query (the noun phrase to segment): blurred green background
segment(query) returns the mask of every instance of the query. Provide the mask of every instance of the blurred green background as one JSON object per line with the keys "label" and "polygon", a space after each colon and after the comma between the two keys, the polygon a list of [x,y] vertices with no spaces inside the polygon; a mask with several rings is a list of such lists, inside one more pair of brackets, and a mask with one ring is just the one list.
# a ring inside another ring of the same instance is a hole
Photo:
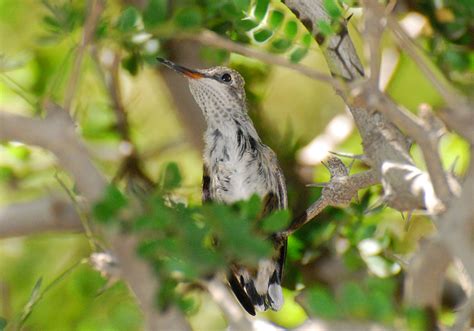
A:
{"label": "blurred green background", "polygon": [[[268,46],[282,36],[288,37],[288,22],[297,22],[291,13],[278,1],[177,1],[172,6],[166,1],[150,1],[154,7],[141,6],[142,2],[108,0],[93,43],[102,57],[112,50],[121,56],[120,76],[122,100],[129,118],[131,135],[149,177],[156,180],[166,163],[176,162],[184,179],[176,194],[191,204],[199,204],[202,171],[200,152],[189,139],[172,99],[170,90],[153,58],[158,55],[168,56],[167,42],[182,31],[192,34],[203,28],[210,29],[229,38],[292,59],[290,50],[279,51]],[[286,303],[282,311],[261,314],[284,327],[294,327],[305,320],[308,312],[319,318],[373,320],[403,329],[417,329],[419,316],[400,303],[398,292],[404,261],[413,253],[420,238],[433,233],[435,227],[422,214],[415,214],[408,225],[398,212],[383,207],[366,213],[378,200],[382,189],[377,186],[360,193],[360,199],[344,210],[329,208],[290,238],[285,285]],[[0,331],[5,321],[14,325],[28,312],[23,329],[28,330],[140,330],[143,326],[142,316],[136,303],[123,282],[110,284],[82,260],[90,255],[91,249],[84,234],[52,233],[0,240]],[[293,71],[234,54],[204,49],[200,59],[205,66],[223,63],[239,70],[245,76],[250,113],[265,142],[277,152],[289,184],[290,205],[294,214],[299,213],[319,196],[320,189],[305,187],[310,182],[328,180],[329,175],[321,164],[298,157],[299,151],[323,133],[328,135],[331,150],[356,154],[362,153],[361,141],[346,112],[342,101],[327,84],[309,79]],[[80,40],[88,4],[84,1],[66,1],[0,0],[0,110],[26,115],[42,115],[40,103],[48,98],[62,104]],[[89,49],[84,56],[72,109],[73,115],[97,165],[112,179],[120,165],[120,140],[109,98]],[[63,190],[60,181],[73,190],[73,183],[57,165],[55,158],[44,150],[12,142],[0,145],[0,208],[14,202],[26,201]],[[454,40],[436,30],[429,1],[397,10],[400,20],[412,14],[423,18],[417,41],[431,55],[430,59],[451,82],[463,90],[472,85],[474,59],[469,42]],[[411,60],[395,44],[388,32],[383,39],[383,49],[392,53],[393,72],[387,71],[387,94],[415,113],[423,102],[436,107],[442,104],[441,98]],[[204,292],[196,290],[188,293],[194,304],[186,312],[195,330],[225,330],[226,323],[219,309]],[[456,161],[455,174],[462,175],[469,160],[468,144],[449,132],[442,139],[441,152],[446,168]],[[329,73],[323,57],[314,41],[306,44],[301,64]],[[226,26],[227,21],[241,22],[247,13],[238,10],[242,6],[253,12],[259,29],[272,31],[269,39],[241,29],[238,24]],[[360,12],[356,10],[349,27],[359,53],[364,59],[364,47],[358,31],[361,27]],[[324,273],[325,260],[338,260],[347,273],[330,281]],[[343,115],[350,124],[347,133],[340,138],[326,126],[338,115]],[[432,47],[441,43],[447,49],[454,44],[452,55],[440,58]],[[283,12],[285,24],[273,26],[268,18],[273,11]],[[303,43],[305,28],[298,22],[295,44]],[[424,167],[419,149],[415,145],[411,151],[419,166]],[[442,320],[447,324],[452,323],[452,314],[447,309]],[[268,19],[259,21],[255,11],[260,8]],[[144,32],[148,34],[145,42],[132,41]],[[364,165],[355,163],[353,173],[365,169]]]}

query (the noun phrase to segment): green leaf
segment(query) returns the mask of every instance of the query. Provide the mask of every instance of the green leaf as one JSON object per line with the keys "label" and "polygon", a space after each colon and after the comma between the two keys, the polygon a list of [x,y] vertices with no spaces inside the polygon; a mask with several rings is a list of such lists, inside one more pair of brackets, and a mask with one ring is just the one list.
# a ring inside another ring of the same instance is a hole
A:
{"label": "green leaf", "polygon": [[315,286],[308,291],[307,298],[309,307],[312,312],[316,316],[327,319],[335,319],[340,316],[339,309],[338,305],[331,294],[326,288],[319,286]]}
{"label": "green leaf", "polygon": [[249,9],[250,5],[250,0],[233,0],[233,2],[235,6],[238,10],[246,12]]}
{"label": "green leaf", "polygon": [[140,15],[139,13],[135,7],[129,7],[124,11],[123,11],[117,22],[117,27],[120,31],[124,32],[128,32],[132,31],[135,27],[138,21]]}
{"label": "green leaf", "polygon": [[268,216],[264,218],[261,222],[261,226],[263,230],[269,233],[271,233],[279,231],[285,229],[286,227],[289,223],[290,219],[290,215],[289,211],[285,209],[286,210],[279,210],[274,212]]}
{"label": "green leaf", "polygon": [[274,10],[276,11],[272,11],[269,17],[268,22],[269,26],[273,29],[275,29],[279,27],[283,21],[284,17],[284,15],[282,12],[278,11]]}
{"label": "green leaf", "polygon": [[272,36],[273,32],[271,30],[265,29],[261,29],[263,30],[255,31],[253,34],[255,41],[259,42],[263,42],[267,40]]}
{"label": "green leaf", "polygon": [[323,4],[330,17],[335,20],[341,17],[342,15],[342,11],[336,0],[324,0]]}
{"label": "green leaf", "polygon": [[290,55],[290,61],[294,63],[296,63],[302,60],[308,52],[308,49],[306,48],[296,48]]}
{"label": "green leaf", "polygon": [[137,74],[141,64],[141,59],[138,53],[133,52],[127,57],[122,60],[122,67],[126,70],[133,76]]}
{"label": "green leaf", "polygon": [[273,48],[275,52],[284,52],[289,49],[292,45],[292,44],[289,40],[285,39],[278,39],[272,42],[272,48]]}
{"label": "green leaf", "polygon": [[290,236],[288,239],[287,255],[289,260],[294,261],[298,261],[302,258],[305,245],[303,241],[294,236]]}
{"label": "green leaf", "polygon": [[178,10],[174,19],[176,25],[184,29],[191,29],[199,27],[202,23],[203,17],[202,13],[199,7],[186,7]]}
{"label": "green leaf", "polygon": [[260,21],[264,18],[267,12],[270,1],[271,0],[257,0],[254,12],[254,16]]}
{"label": "green leaf", "polygon": [[310,32],[309,34],[308,32],[306,33],[305,33],[301,39],[302,44],[307,48],[309,48],[313,39],[313,37]]}
{"label": "green leaf", "polygon": [[235,5],[238,10],[246,12],[249,9],[250,5],[250,0],[233,0],[234,5]]}
{"label": "green leaf", "polygon": [[320,20],[316,22],[316,23],[318,30],[323,36],[327,37],[331,36],[334,32],[334,30],[332,26],[327,21],[323,20]]}
{"label": "green leaf", "polygon": [[106,189],[102,200],[97,203],[93,208],[93,214],[98,221],[103,222],[110,222],[118,213],[121,209],[127,206],[127,201],[126,197],[122,194],[118,188],[113,185],[109,185]]}
{"label": "green leaf", "polygon": [[6,330],[5,329],[7,325],[7,320],[4,318],[0,316],[0,331]]}
{"label": "green leaf", "polygon": [[177,187],[181,184],[182,177],[180,173],[179,168],[177,164],[173,162],[169,162],[166,166],[163,174],[161,178],[162,188],[165,190],[171,190]]}
{"label": "green leaf", "polygon": [[146,28],[150,28],[154,27],[158,25],[166,20],[168,5],[168,0],[149,0],[148,6],[143,13],[143,20]]}
{"label": "green leaf", "polygon": [[251,19],[242,19],[244,20],[239,20],[235,23],[236,27],[245,31],[248,31],[258,26],[259,24],[259,23]]}
{"label": "green leaf", "polygon": [[284,33],[287,38],[291,40],[294,39],[298,31],[298,25],[296,21],[292,20],[291,20],[287,22],[284,29]]}

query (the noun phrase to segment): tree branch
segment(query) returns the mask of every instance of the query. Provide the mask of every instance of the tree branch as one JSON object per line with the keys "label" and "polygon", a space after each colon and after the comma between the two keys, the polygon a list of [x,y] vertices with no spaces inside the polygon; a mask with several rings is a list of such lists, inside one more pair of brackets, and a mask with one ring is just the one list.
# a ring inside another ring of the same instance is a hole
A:
{"label": "tree branch", "polygon": [[321,197],[315,202],[301,215],[293,220],[287,230],[282,232],[278,236],[286,237],[310,221],[319,214],[322,210],[328,206],[342,207],[346,207],[357,194],[359,190],[379,183],[375,171],[371,170],[353,175],[349,176],[348,171],[344,164],[337,157],[329,157],[327,163],[327,167],[331,174],[330,182],[321,184],[323,188]]}
{"label": "tree branch", "polygon": [[[16,141],[45,148],[55,154],[60,164],[74,179],[76,186],[86,199],[90,206],[101,199],[107,183],[104,177],[98,171],[90,160],[84,145],[78,138],[75,133],[74,123],[66,112],[57,105],[50,103],[45,103],[47,114],[44,120],[30,118],[0,111],[0,141]],[[162,314],[155,308],[155,294],[159,285],[158,279],[152,272],[147,264],[138,258],[135,251],[136,247],[136,239],[125,234],[118,234],[106,233],[113,252],[120,262],[120,276],[125,280],[137,297],[138,302],[144,311],[146,330],[156,330],[160,329],[167,330],[178,327],[182,330],[188,330],[189,326],[182,315],[176,309],[172,309]]]}
{"label": "tree branch", "polygon": [[105,0],[90,0],[88,6],[89,4],[88,12],[84,26],[84,29],[81,42],[76,52],[72,70],[65,94],[64,103],[64,108],[68,111],[70,111],[71,106],[80,76],[80,71],[85,51],[87,47],[93,38],[101,15],[105,7]]}
{"label": "tree branch", "polygon": [[29,202],[13,204],[0,209],[0,239],[18,236],[30,235],[47,232],[55,231],[74,232],[83,230],[80,218],[72,204],[68,201],[62,198],[54,197],[49,197]]}

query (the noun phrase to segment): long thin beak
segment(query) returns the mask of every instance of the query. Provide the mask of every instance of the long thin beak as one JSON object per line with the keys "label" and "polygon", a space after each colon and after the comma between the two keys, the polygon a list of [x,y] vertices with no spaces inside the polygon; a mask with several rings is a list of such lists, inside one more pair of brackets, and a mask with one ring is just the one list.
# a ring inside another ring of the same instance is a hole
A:
{"label": "long thin beak", "polygon": [[157,57],[157,60],[164,65],[173,70],[177,72],[181,73],[187,77],[193,79],[198,79],[203,78],[206,76],[205,75],[197,71],[190,69],[184,67],[176,64],[169,60]]}

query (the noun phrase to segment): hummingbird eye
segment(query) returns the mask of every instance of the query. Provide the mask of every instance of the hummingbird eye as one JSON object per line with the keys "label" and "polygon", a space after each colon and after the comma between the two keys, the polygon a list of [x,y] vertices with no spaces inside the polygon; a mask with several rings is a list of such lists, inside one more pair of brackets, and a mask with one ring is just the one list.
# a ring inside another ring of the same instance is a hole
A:
{"label": "hummingbird eye", "polygon": [[221,79],[223,82],[227,82],[227,83],[231,81],[232,80],[232,76],[228,73],[224,73],[221,77]]}

